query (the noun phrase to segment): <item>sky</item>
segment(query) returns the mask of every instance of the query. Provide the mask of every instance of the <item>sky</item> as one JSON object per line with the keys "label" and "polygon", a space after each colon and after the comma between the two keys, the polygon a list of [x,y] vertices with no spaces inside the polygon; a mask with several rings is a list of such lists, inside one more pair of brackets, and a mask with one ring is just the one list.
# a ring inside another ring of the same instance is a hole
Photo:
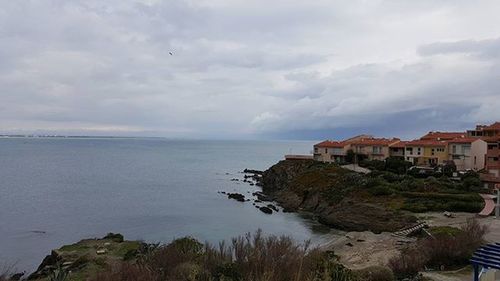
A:
{"label": "sky", "polygon": [[17,133],[84,135],[155,136],[174,138],[233,139],[337,139],[361,133],[387,137],[415,138],[431,130],[464,130],[478,124],[500,121],[500,0],[440,0],[386,0],[307,1],[287,0],[144,0],[138,1],[116,0],[0,0],[0,134]]}

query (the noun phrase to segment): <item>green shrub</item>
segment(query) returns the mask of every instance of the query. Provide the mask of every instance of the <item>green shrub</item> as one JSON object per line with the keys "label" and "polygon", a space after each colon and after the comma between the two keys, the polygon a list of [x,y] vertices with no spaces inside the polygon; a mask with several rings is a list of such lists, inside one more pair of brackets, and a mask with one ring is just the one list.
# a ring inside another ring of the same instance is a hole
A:
{"label": "green shrub", "polygon": [[383,266],[373,266],[357,271],[356,274],[358,280],[367,281],[391,281],[395,280],[395,278],[394,274],[390,268]]}
{"label": "green shrub", "polygon": [[124,238],[122,234],[116,233],[117,234],[113,233],[109,233],[102,239],[109,239],[115,242],[120,243],[124,241]]}
{"label": "green shrub", "polygon": [[454,237],[463,232],[461,229],[449,226],[441,226],[439,227],[433,227],[429,228],[429,233],[430,233],[434,236],[439,236],[443,235],[450,236]]}
{"label": "green shrub", "polygon": [[414,165],[410,162],[406,161],[402,158],[398,157],[390,157],[385,160],[385,169],[386,171],[398,174],[405,174],[409,168]]}
{"label": "green shrub", "polygon": [[466,176],[468,177],[464,177],[462,181],[463,187],[464,190],[467,191],[471,192],[475,192],[479,191],[483,189],[482,181],[478,178],[480,177],[470,176]]}
{"label": "green shrub", "polygon": [[374,195],[375,196],[385,196],[390,195],[394,193],[394,190],[388,185],[379,185],[381,186],[376,186],[369,189],[370,194]]}

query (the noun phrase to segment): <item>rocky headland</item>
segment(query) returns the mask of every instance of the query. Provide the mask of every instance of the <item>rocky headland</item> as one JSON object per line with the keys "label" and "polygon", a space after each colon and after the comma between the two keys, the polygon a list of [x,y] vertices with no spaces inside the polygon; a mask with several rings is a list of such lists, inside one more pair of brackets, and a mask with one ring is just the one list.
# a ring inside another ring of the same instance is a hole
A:
{"label": "rocky headland", "polygon": [[334,164],[321,163],[313,160],[283,160],[262,172],[257,171],[253,176],[261,187],[263,192],[261,200],[269,200],[278,202],[285,212],[308,212],[313,214],[320,222],[333,228],[349,231],[393,232],[417,223],[416,214],[434,211],[477,212],[483,207],[483,201],[474,189],[481,187],[468,184],[474,181],[478,175],[472,175],[459,182],[455,182],[444,176],[439,178],[432,177],[422,178],[380,170],[365,174],[346,169]]}
{"label": "rocky headland", "polygon": [[369,230],[374,232],[395,231],[416,222],[416,217],[409,212],[389,208],[386,203],[378,200],[372,200],[370,194],[362,189],[367,183],[366,176],[335,166],[307,160],[303,161],[282,161],[263,172],[260,181],[264,193],[277,202],[288,212],[304,211],[313,213],[320,222],[334,228],[350,231],[364,231]]}

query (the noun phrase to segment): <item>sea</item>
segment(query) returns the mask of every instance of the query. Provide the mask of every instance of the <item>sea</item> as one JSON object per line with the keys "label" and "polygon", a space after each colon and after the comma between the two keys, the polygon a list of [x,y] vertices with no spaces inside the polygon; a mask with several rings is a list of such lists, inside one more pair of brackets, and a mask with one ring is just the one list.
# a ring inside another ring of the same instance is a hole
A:
{"label": "sea", "polygon": [[300,243],[308,240],[318,245],[332,238],[332,231],[322,226],[306,215],[278,212],[269,215],[263,213],[250,202],[240,202],[230,199],[220,192],[238,192],[251,199],[251,193],[261,189],[242,181],[244,168],[264,170],[283,159],[285,154],[301,154],[310,153],[313,143],[305,141],[239,141],[173,140],[158,138],[52,138],[0,138],[0,268],[10,267],[18,272],[23,271],[32,272],[51,250],[86,238],[101,237],[110,232],[121,233],[126,239],[157,243],[167,243],[173,239],[187,236],[214,243],[261,229],[265,235],[289,235]]}

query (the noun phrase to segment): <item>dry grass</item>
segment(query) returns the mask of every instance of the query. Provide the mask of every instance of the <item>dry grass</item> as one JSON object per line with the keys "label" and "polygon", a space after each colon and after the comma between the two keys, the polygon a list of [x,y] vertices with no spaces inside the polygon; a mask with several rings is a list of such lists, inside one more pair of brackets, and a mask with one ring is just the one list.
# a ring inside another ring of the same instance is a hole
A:
{"label": "dry grass", "polygon": [[252,235],[250,234],[232,239],[231,243],[227,244],[223,242],[216,246],[209,244],[204,245],[191,238],[178,239],[169,244],[156,247],[143,256],[135,263],[125,263],[110,271],[98,274],[93,280],[114,281],[138,280],[142,281],[181,280],[212,281],[210,280],[273,281],[342,280],[354,280],[354,274],[337,263],[333,256],[315,249],[309,249],[309,243],[300,246],[290,238],[283,236],[265,236],[259,231]]}

